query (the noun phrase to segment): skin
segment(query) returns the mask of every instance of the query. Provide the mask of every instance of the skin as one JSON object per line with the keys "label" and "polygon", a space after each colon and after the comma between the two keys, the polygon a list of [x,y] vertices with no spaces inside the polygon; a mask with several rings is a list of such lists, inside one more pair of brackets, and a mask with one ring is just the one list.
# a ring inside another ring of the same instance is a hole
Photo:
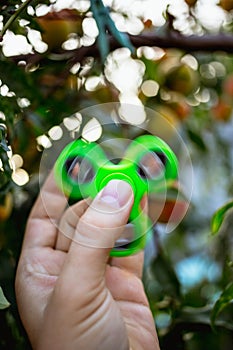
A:
{"label": "skin", "polygon": [[153,318],[150,310],[141,279],[143,263],[143,252],[124,258],[109,258],[109,253],[127,221],[133,201],[133,194],[130,186],[122,181],[110,181],[106,187],[91,203],[87,201],[81,201],[65,210],[68,201],[57,188],[51,174],[44,185],[29,217],[16,276],[16,294],[19,311],[22,321],[31,342],[33,349],[42,350],[69,350],[73,349],[86,350],[124,350],[128,349],[137,350],[160,350]]}

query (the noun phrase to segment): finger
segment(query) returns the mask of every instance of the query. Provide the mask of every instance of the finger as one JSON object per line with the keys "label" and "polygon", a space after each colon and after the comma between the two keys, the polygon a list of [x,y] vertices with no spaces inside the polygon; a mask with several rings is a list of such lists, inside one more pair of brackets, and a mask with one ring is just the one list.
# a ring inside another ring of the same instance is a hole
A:
{"label": "finger", "polygon": [[57,228],[59,220],[67,204],[67,199],[64,195],[58,188],[55,182],[54,178],[54,174],[55,173],[51,172],[44,184],[30,214],[27,225],[23,248],[40,247],[44,247],[48,246],[53,248],[55,245],[57,233]]}
{"label": "finger", "polygon": [[128,271],[128,272],[133,274],[140,278],[142,277],[143,268],[144,256],[144,252],[142,251],[138,253],[137,254],[126,257],[120,258],[111,258],[109,262],[110,265],[121,269],[124,270]]}
{"label": "finger", "polygon": [[[138,253],[127,257],[119,258],[120,257],[110,259],[109,261],[109,265],[117,267],[123,270],[126,270],[140,278],[142,277],[143,270],[144,256],[144,251],[142,251]],[[147,195],[144,195],[141,200],[140,205],[142,211],[147,214],[148,210],[148,200]]]}
{"label": "finger", "polygon": [[63,212],[68,202],[67,198],[65,196],[61,191],[56,184],[54,176],[54,172],[52,171],[46,180],[34,205],[30,217],[33,218],[38,218],[42,219],[47,218],[57,223],[60,219],[61,215]]}
{"label": "finger", "polygon": [[119,301],[127,300],[128,302],[132,302],[137,303],[148,306],[148,301],[144,291],[144,287],[141,279],[124,269],[121,269],[108,266],[106,270],[106,283],[107,287],[112,295],[114,300]]}
{"label": "finger", "polygon": [[105,270],[110,250],[114,245],[116,241],[123,231],[128,219],[133,202],[133,193],[129,184],[123,181],[117,180],[111,180],[108,184],[97,196],[93,201],[92,204],[86,211],[79,221],[73,238],[61,276],[63,284],[67,284],[79,292],[83,292],[82,288],[77,290],[77,286],[85,288],[89,290],[99,282],[103,280],[105,274]]}
{"label": "finger", "polygon": [[79,202],[78,202],[67,209],[62,216],[61,220],[59,224],[59,229],[56,242],[55,247],[56,250],[60,250],[66,252],[68,251],[71,243],[79,220],[86,210],[88,206],[88,203],[90,203],[90,200],[83,200]]}

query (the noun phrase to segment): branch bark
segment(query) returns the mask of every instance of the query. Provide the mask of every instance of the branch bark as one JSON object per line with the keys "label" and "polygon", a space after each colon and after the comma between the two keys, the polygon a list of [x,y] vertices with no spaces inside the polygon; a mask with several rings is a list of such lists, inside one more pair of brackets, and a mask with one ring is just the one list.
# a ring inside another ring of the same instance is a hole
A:
{"label": "branch bark", "polygon": [[[155,32],[147,33],[143,33],[139,35],[128,35],[135,48],[143,46],[156,46],[162,48],[175,48],[180,49],[186,52],[212,52],[221,51],[227,53],[233,53],[233,35],[222,33],[214,35],[207,35],[199,36],[197,35],[185,36],[175,31],[171,31],[164,35],[159,35]],[[61,51],[60,54],[72,64],[82,61],[85,57],[91,56],[94,57],[99,57],[99,52],[97,44],[95,42],[93,45],[86,47],[82,47],[72,51],[67,52]],[[47,55],[42,55],[35,53],[36,54],[20,55],[11,58],[16,62],[23,60],[27,63],[35,63]],[[114,50],[120,47],[120,44],[111,36],[109,36],[110,51]]]}
{"label": "branch bark", "polygon": [[[136,49],[143,46],[156,46],[162,48],[175,48],[183,50],[186,52],[214,52],[221,51],[227,53],[233,53],[233,35],[222,33],[214,35],[207,35],[199,36],[195,35],[187,36],[182,35],[178,32],[174,31],[170,31],[167,35],[162,36],[155,33],[146,33],[138,35],[129,35],[131,42]],[[76,50],[76,52],[73,56],[72,61],[77,62],[82,61],[83,57],[89,56],[98,57],[99,53],[96,43],[91,46],[87,47],[82,47]],[[120,47],[119,43],[111,36],[109,36],[110,47],[111,51],[116,49]]]}
{"label": "branch bark", "polygon": [[197,35],[185,36],[176,31],[170,31],[166,35],[162,36],[155,33],[147,33],[136,36],[130,36],[131,41],[135,47],[139,47],[143,45],[148,46],[157,46],[163,48],[176,48],[181,49],[187,52],[202,51],[206,52],[217,51],[221,51],[231,53],[233,52],[233,35],[228,34],[224,33],[220,33],[215,35],[205,35],[199,36]]}

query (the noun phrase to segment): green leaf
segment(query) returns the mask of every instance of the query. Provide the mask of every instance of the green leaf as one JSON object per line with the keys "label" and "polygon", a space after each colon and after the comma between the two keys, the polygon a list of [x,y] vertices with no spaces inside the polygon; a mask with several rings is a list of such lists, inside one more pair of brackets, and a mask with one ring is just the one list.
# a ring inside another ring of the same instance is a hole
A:
{"label": "green leaf", "polygon": [[207,149],[206,145],[203,139],[198,132],[194,132],[193,130],[189,129],[188,128],[187,132],[190,139],[194,144],[196,144],[201,151],[206,151]]}
{"label": "green leaf", "polygon": [[212,235],[215,235],[219,230],[224,220],[224,219],[231,208],[233,208],[233,201],[230,201],[223,206],[218,209],[214,214],[211,221],[211,227]]}
{"label": "green leaf", "polygon": [[2,288],[0,286],[0,310],[7,308],[11,305],[10,304],[4,295]]}
{"label": "green leaf", "polygon": [[155,279],[160,285],[162,289],[162,294],[164,295],[168,295],[174,297],[179,298],[180,294],[180,284],[172,265],[168,258],[161,250],[151,263],[150,270],[151,268],[151,273],[154,277]]}
{"label": "green leaf", "polygon": [[214,327],[216,318],[221,311],[226,307],[233,302],[233,283],[230,283],[222,293],[219,298],[216,302],[213,308],[211,315],[211,324],[214,329]]}

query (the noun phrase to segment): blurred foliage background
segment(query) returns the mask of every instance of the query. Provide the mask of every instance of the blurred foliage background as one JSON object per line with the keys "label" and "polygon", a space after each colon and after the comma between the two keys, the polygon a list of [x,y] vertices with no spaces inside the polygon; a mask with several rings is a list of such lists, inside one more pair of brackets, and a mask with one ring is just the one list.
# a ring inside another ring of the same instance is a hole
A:
{"label": "blurred foliage background", "polygon": [[[42,151],[58,138],[60,124],[65,120],[69,126],[69,118],[79,119],[78,111],[86,107],[108,102],[128,103],[151,108],[157,112],[179,131],[190,153],[194,176],[193,191],[189,209],[185,217],[172,233],[166,235],[165,228],[174,206],[174,197],[168,198],[158,224],[154,228],[153,239],[148,249],[144,273],[144,284],[155,319],[162,349],[179,349],[192,350],[211,349],[232,350],[233,328],[233,242],[232,238],[233,156],[233,37],[232,33],[233,0],[168,0],[164,1],[142,0],[105,0],[75,0],[71,1],[47,0],[6,1],[2,0],[0,4],[0,239],[0,349],[31,349],[18,315],[14,292],[14,278],[27,218],[31,207],[39,191],[38,175]],[[151,133],[155,133],[157,126],[152,118],[148,127]],[[171,129],[163,131],[165,142],[172,138]],[[136,121],[130,120],[124,136],[130,135],[130,125],[137,125]],[[184,198],[179,204],[182,217],[185,204]]]}

